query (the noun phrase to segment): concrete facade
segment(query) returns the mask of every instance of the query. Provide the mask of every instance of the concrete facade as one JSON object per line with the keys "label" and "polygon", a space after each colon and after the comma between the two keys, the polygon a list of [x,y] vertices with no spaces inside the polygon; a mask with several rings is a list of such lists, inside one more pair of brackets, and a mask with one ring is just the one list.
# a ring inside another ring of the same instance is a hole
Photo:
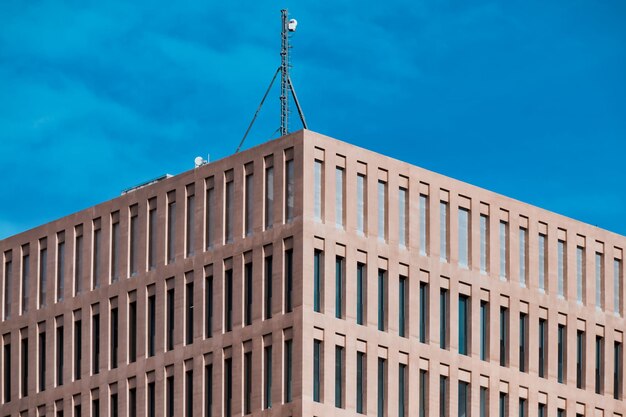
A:
{"label": "concrete facade", "polygon": [[[91,416],[172,415],[217,416],[246,414],[293,416],[355,415],[358,404],[366,415],[498,417],[502,409],[507,416],[624,417],[624,253],[626,238],[310,131],[301,131],[125,194],[112,200],[1,241],[0,416]],[[544,374],[540,377],[539,320],[544,324]],[[77,345],[80,349],[80,380],[77,374]],[[362,371],[357,373],[357,356],[363,359]],[[356,399],[360,380],[362,401]],[[358,286],[357,269],[364,273]]]}

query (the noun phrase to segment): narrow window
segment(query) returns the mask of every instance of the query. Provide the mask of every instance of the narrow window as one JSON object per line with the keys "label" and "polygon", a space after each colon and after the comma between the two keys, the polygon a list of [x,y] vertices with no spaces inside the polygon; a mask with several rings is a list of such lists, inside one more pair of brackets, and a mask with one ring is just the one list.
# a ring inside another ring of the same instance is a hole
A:
{"label": "narrow window", "polygon": [[[100,415],[100,403],[98,398],[92,400],[92,412],[91,417],[99,417]],[[154,413],[150,414],[149,413],[149,417],[154,417]]]}
{"label": "narrow window", "polygon": [[321,402],[321,365],[322,367],[321,358],[321,344],[322,342],[318,340],[314,340],[313,363],[313,400],[316,402]]}
{"label": "narrow window", "polygon": [[186,417],[193,417],[193,370],[187,370],[185,373],[185,401],[186,411],[185,413]]}
{"label": "narrow window", "polygon": [[118,308],[116,307],[111,309],[110,322],[110,368],[113,369],[117,368],[118,364],[119,333],[119,319]]}
{"label": "narrow window", "polygon": [[245,194],[244,201],[245,207],[244,220],[244,224],[245,236],[249,236],[252,235],[253,227],[253,206],[254,196],[253,192],[254,182],[254,177],[252,173],[247,173],[245,176],[245,181],[244,188]]}
{"label": "narrow window", "polygon": [[538,417],[546,417],[546,405],[542,403],[539,403],[538,406]]}
{"label": "narrow window", "polygon": [[211,182],[207,184],[211,184],[206,190],[206,194],[205,223],[205,248],[209,249],[213,246],[214,234],[215,222],[214,224],[215,212],[215,193],[214,188]]}
{"label": "narrow window", "polygon": [[166,417],[174,417],[175,393],[174,380],[174,376],[171,375],[166,378]]}
{"label": "narrow window", "polygon": [[147,349],[148,357],[151,357],[155,355],[155,345],[156,323],[156,299],[155,295],[148,296],[147,326]]}
{"label": "narrow window", "polygon": [[166,313],[167,311],[166,320],[166,348],[168,351],[174,349],[174,338],[175,316],[175,288],[168,288],[166,295]]}
{"label": "narrow window", "polygon": [[64,296],[65,267],[65,248],[64,233],[59,233],[57,236],[58,241],[57,244],[57,257],[56,280],[57,280],[56,287],[56,301],[59,302],[63,300]]}
{"label": "narrow window", "polygon": [[525,287],[527,286],[528,279],[527,274],[528,250],[527,233],[528,235],[527,228],[520,228],[519,231],[519,276],[520,286]]}
{"label": "narrow window", "polygon": [[398,417],[405,417],[407,413],[407,364],[399,364],[398,379]]}
{"label": "narrow window", "polygon": [[519,368],[521,372],[528,372],[528,333],[528,315],[524,313],[520,313],[519,326]]}
{"label": "narrow window", "polygon": [[284,385],[284,402],[289,404],[292,400],[293,384],[293,340],[286,340],[284,344],[284,368],[285,372]]}
{"label": "narrow window", "polygon": [[576,268],[577,298],[577,302],[581,304],[584,302],[585,280],[584,272],[585,266],[585,260],[584,262],[585,255],[585,251],[583,247],[577,246],[576,255]]}
{"label": "narrow window", "polygon": [[74,296],[80,293],[82,289],[83,258],[83,245],[82,226],[79,228],[75,228],[75,233],[82,233],[75,236],[74,259]]}
{"label": "narrow window", "polygon": [[399,276],[399,282],[398,307],[399,311],[398,314],[399,323],[398,321],[399,337],[406,337],[407,325],[407,320],[406,320],[408,305],[408,285],[407,283],[408,279],[404,276]]}
{"label": "narrow window", "polygon": [[419,222],[420,234],[420,254],[426,255],[428,251],[428,220],[428,196],[420,194],[419,199],[419,210],[420,218]]}
{"label": "narrow window", "polygon": [[448,304],[448,289],[440,289],[440,346],[443,350],[448,348],[448,321],[449,317]]}
{"label": "narrow window", "polygon": [[365,211],[366,189],[365,184],[366,180],[364,175],[358,173],[357,178],[357,232],[360,234],[364,234],[365,230]]}
{"label": "narrow window", "polygon": [[356,286],[357,286],[356,319],[358,325],[363,325],[364,323],[366,300],[367,294],[366,289],[365,264],[359,262],[357,263]]}
{"label": "narrow window", "polygon": [[23,245],[22,248],[22,265],[21,298],[21,314],[25,314],[28,310],[29,298],[29,288],[30,270],[30,266],[29,245]]}
{"label": "narrow window", "polygon": [[604,258],[602,253],[596,252],[595,257],[595,290],[596,308],[603,309],[604,307],[602,296],[604,288]]}
{"label": "narrow window", "polygon": [[458,235],[459,255],[459,265],[464,268],[468,268],[469,264],[470,236],[469,210],[464,208],[459,208],[458,213]]}
{"label": "narrow window", "polygon": [[565,326],[559,323],[557,331],[557,381],[560,383],[564,383],[565,375],[566,355],[565,357],[566,330]]}
{"label": "narrow window", "polygon": [[129,333],[129,362],[136,362],[137,342],[137,305],[136,301],[129,302],[129,325],[128,329]]}
{"label": "narrow window", "polygon": [[538,347],[539,351],[538,356],[538,373],[539,377],[546,378],[547,358],[547,320],[539,318],[539,328]]}
{"label": "narrow window", "polygon": [[499,226],[500,263],[500,271],[499,271],[501,279],[506,279],[508,275],[508,223],[504,221],[500,221]]}
{"label": "narrow window", "polygon": [[[42,393],[45,389],[46,377],[46,335],[45,331],[41,331],[38,336],[38,373],[39,377],[38,384],[38,391]],[[10,371],[10,359],[7,363],[6,359],[7,345],[5,345],[5,373],[7,369],[7,364]],[[7,385],[10,387],[11,384],[5,384],[5,394]],[[10,348],[9,353],[10,355]]]}
{"label": "narrow window", "polygon": [[225,331],[228,332],[232,330],[232,324],[233,302],[233,273],[231,268],[225,271],[224,283],[225,299],[224,305],[225,309],[224,314],[225,327]]}
{"label": "narrow window", "polygon": [[195,253],[194,249],[195,239],[195,202],[194,185],[192,184],[189,186],[187,186],[186,217],[186,231],[185,238],[186,236],[185,249],[186,257],[190,257]]}
{"label": "narrow window", "polygon": [[486,274],[488,271],[488,261],[489,255],[488,251],[489,247],[488,243],[489,241],[489,219],[487,215],[481,214],[480,217],[480,272]]}
{"label": "narrow window", "polygon": [[458,386],[458,417],[469,417],[470,403],[470,387],[468,382],[459,381]]}
{"label": "narrow window", "polygon": [[335,407],[339,408],[343,408],[344,376],[344,348],[340,346],[336,346],[335,349]]}
{"label": "narrow window", "polygon": [[387,221],[386,217],[387,195],[387,184],[383,181],[378,180],[378,185],[378,238],[382,240],[386,240],[387,236]]}
{"label": "narrow window", "polygon": [[9,251],[4,253],[4,291],[3,295],[4,315],[4,320],[9,319],[11,315],[12,281],[12,268],[11,251]]}
{"label": "narrow window", "polygon": [[[118,417],[118,406],[119,408],[118,401],[118,394],[116,393],[112,393],[110,397],[110,416],[113,417]],[[62,414],[59,416],[57,411],[57,417],[63,417]]]}
{"label": "narrow window", "polygon": [[335,317],[340,319],[343,318],[343,300],[345,299],[345,295],[344,291],[345,287],[344,278],[344,258],[338,256],[336,257],[335,274]]}
{"label": "narrow window", "polygon": [[406,188],[400,187],[399,190],[399,202],[398,200],[399,208],[398,222],[399,228],[399,243],[402,247],[406,247],[408,242],[407,223],[408,225],[408,197],[407,199],[408,191]]}
{"label": "narrow window", "polygon": [[[29,371],[28,342],[28,337],[21,338],[21,351],[20,355],[21,363],[21,370],[20,374],[21,378],[21,398],[28,396],[28,375]],[[7,383],[10,385],[10,381],[5,380],[5,387]]]}
{"label": "narrow window", "polygon": [[204,417],[212,417],[213,413],[212,414],[213,400],[213,365],[208,363],[205,367],[205,412]]}
{"label": "narrow window", "polygon": [[253,264],[250,262],[245,264],[244,268],[245,290],[245,314],[244,325],[248,326],[252,324],[252,314],[253,292]]}
{"label": "narrow window", "polygon": [[558,295],[562,298],[564,297],[565,289],[564,277],[565,275],[565,266],[566,262],[565,255],[566,257],[565,250],[565,241],[559,240],[557,250],[558,265],[557,278],[557,285]]}
{"label": "narrow window", "polygon": [[207,338],[212,337],[213,327],[213,276],[207,276],[205,279],[205,337]]}
{"label": "narrow window", "polygon": [[264,374],[265,378],[264,383],[264,409],[272,409],[272,345],[264,347],[264,357],[265,361],[264,366],[265,370]]}
{"label": "narrow window", "polygon": [[449,222],[448,207],[448,203],[441,201],[440,204],[440,259],[445,262],[449,261],[448,260],[448,226]]}
{"label": "narrow window", "polygon": [[[4,379],[3,383],[4,387],[4,403],[9,403],[11,400],[11,388],[12,384],[11,377],[11,347],[10,343],[5,343],[3,347],[3,351],[4,361],[3,365],[4,369]],[[44,391],[41,388],[41,383],[40,386],[40,391]],[[41,356],[41,349],[40,351],[40,358]]]}
{"label": "narrow window", "polygon": [[480,389],[479,398],[480,403],[479,406],[479,417],[489,417],[489,401],[488,388],[486,387],[482,387],[481,385]]}
{"label": "narrow window", "polygon": [[440,417],[448,417],[448,377],[441,375],[440,378],[440,384],[439,401],[439,405]]}
{"label": "narrow window", "polygon": [[291,222],[294,216],[295,196],[295,186],[294,167],[294,163],[293,159],[286,161],[285,169],[285,219],[287,223]]}
{"label": "narrow window", "polygon": [[155,401],[155,382],[149,382],[147,388],[147,417],[155,417],[155,411],[156,406]]}
{"label": "narrow window", "polygon": [[224,364],[224,405],[225,417],[232,417],[232,392],[233,386],[232,363],[232,358],[226,358]]}
{"label": "narrow window", "polygon": [[500,392],[499,397],[499,417],[507,417],[508,415],[508,396],[505,392]]}
{"label": "narrow window", "polygon": [[380,268],[378,271],[378,330],[385,331],[386,327],[386,317],[385,310],[387,307],[386,297],[387,299],[386,290],[386,271]]}
{"label": "narrow window", "polygon": [[322,217],[322,200],[323,162],[315,159],[314,164],[314,217],[316,221],[321,221]]}
{"label": "narrow window", "polygon": [[419,417],[428,417],[428,412],[429,408],[428,403],[428,374],[426,370],[420,369],[419,374]]}
{"label": "narrow window", "polygon": [[386,360],[382,358],[378,358],[378,366],[377,389],[377,417],[384,417],[386,409],[386,401],[385,388],[387,384],[386,371]]}
{"label": "narrow window", "polygon": [[[39,259],[39,308],[46,306],[47,287],[47,249],[47,247],[40,248]],[[45,239],[43,244],[45,245]],[[40,240],[40,246],[42,243]]]}
{"label": "narrow window", "polygon": [[74,380],[76,381],[81,379],[82,348],[82,320],[76,319],[74,322]]}
{"label": "narrow window", "polygon": [[285,250],[285,312],[290,313],[293,309],[293,249]]}
{"label": "narrow window", "polygon": [[519,398],[519,402],[518,413],[519,417],[527,417],[527,400],[524,398]]}
{"label": "narrow window", "polygon": [[185,317],[186,325],[185,330],[186,340],[186,344],[190,344],[193,343],[194,333],[193,329],[194,317],[193,313],[194,309],[194,286],[193,282],[186,283],[186,291],[185,300],[186,304],[185,309]]}
{"label": "narrow window", "polygon": [[128,406],[129,410],[129,417],[136,417],[137,415],[137,401],[136,388],[129,388],[128,400],[129,404]]}
{"label": "narrow window", "polygon": [[539,289],[544,292],[546,288],[545,276],[546,278],[547,264],[547,254],[546,235],[542,234],[539,234],[538,239],[538,273]]}
{"label": "narrow window", "polygon": [[576,388],[584,388],[584,384],[585,356],[585,333],[579,329],[577,332],[576,349],[577,347],[576,358]]}
{"label": "narrow window", "polygon": [[314,278],[313,282],[314,288],[314,312],[321,312],[321,296],[322,292],[321,263],[321,250],[314,250]]}
{"label": "narrow window", "polygon": [[335,175],[335,216],[336,226],[340,228],[344,228],[344,215],[345,211],[344,204],[344,198],[345,180],[344,169],[336,166]]}
{"label": "narrow window", "polygon": [[148,267],[150,271],[156,268],[156,243],[157,223],[157,219],[156,198],[149,200],[148,225]]}
{"label": "narrow window", "polygon": [[429,308],[428,305],[428,284],[424,282],[420,282],[419,293],[420,300],[419,301],[419,339],[421,343],[426,343],[428,338],[427,336],[428,330],[428,322],[429,324],[428,315]]}
{"label": "narrow window", "polygon": [[620,259],[614,259],[614,286],[613,291],[614,299],[613,301],[615,314],[619,316],[621,311],[622,303],[622,283],[622,263]]}
{"label": "narrow window", "polygon": [[249,351],[244,353],[244,414],[251,414],[252,385],[252,353],[253,352]]}
{"label": "narrow window", "polygon": [[168,195],[167,218],[167,259],[168,263],[174,262],[175,256],[175,252],[176,218],[176,208],[175,193],[171,191]]}
{"label": "narrow window", "polygon": [[120,277],[120,234],[119,211],[111,215],[111,247],[110,264],[111,282],[117,282]]}
{"label": "narrow window", "polygon": [[506,307],[500,307],[500,321],[499,336],[500,344],[499,342],[500,352],[500,366],[508,366],[508,310]]}
{"label": "narrow window", "polygon": [[265,229],[270,229],[274,222],[274,171],[272,166],[265,168]]}
{"label": "narrow window", "polygon": [[98,374],[100,369],[100,317],[99,313],[92,315],[92,374]]}
{"label": "narrow window", "polygon": [[489,305],[487,301],[481,299],[480,306],[480,359],[484,361],[488,361],[489,355]]}
{"label": "narrow window", "polygon": [[564,409],[559,409],[561,408],[557,409],[557,417],[566,417],[566,414]]}
{"label": "narrow window", "polygon": [[[131,215],[130,216],[130,224],[129,237],[130,241],[129,246],[129,270],[130,276],[135,276],[137,273],[137,264],[138,248],[137,248],[139,236],[139,232],[138,227],[139,227],[138,218],[138,208],[136,204],[130,208]],[[167,252],[172,255],[171,261],[173,261],[173,251]]]}
{"label": "narrow window", "polygon": [[613,379],[613,385],[614,391],[613,393],[614,399],[622,399],[622,385],[623,359],[622,344],[616,340],[614,343],[614,356]]}
{"label": "narrow window", "polygon": [[225,183],[224,212],[224,242],[229,243],[233,241],[233,237],[234,205],[234,181],[230,180]]}
{"label": "narrow window", "polygon": [[100,287],[100,283],[101,263],[100,259],[101,257],[101,245],[102,235],[101,230],[99,227],[100,219],[93,222],[94,226],[98,228],[93,230],[93,240],[92,263],[92,289],[96,289]]}
{"label": "narrow window", "polygon": [[458,339],[459,337],[458,344],[459,354],[465,355],[469,355],[470,337],[469,331],[470,327],[469,325],[470,311],[470,301],[468,296],[461,294],[459,297],[458,315],[459,313],[458,322],[459,330]]}
{"label": "narrow window", "polygon": [[602,394],[604,389],[604,341],[602,336],[596,336],[595,341],[595,394]]}
{"label": "narrow window", "polygon": [[272,317],[273,280],[273,269],[272,267],[273,257],[270,255],[265,257],[264,263],[265,265],[265,275],[264,273],[265,282],[264,286],[265,292],[265,319],[271,319]]}
{"label": "narrow window", "polygon": [[365,382],[366,372],[365,365],[366,367],[365,353],[363,352],[357,351],[356,370],[356,412],[360,414],[365,414],[365,389],[366,385]]}

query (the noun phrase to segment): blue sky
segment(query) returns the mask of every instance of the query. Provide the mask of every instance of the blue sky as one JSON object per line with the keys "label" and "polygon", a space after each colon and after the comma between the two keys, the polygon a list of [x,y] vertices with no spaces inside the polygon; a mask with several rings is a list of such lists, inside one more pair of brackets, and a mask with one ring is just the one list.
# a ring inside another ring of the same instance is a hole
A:
{"label": "blue sky", "polygon": [[[300,24],[293,38],[293,80],[311,129],[613,231],[626,235],[626,24],[626,3],[620,0],[516,1],[344,1],[322,2],[108,1],[104,2],[4,0],[0,4],[0,239],[118,196],[121,190],[165,173],[177,174],[193,167],[193,157],[210,153],[213,160],[233,154],[279,62],[280,8],[287,7]],[[276,85],[246,143],[246,147],[274,138],[279,123]],[[292,130],[299,129],[294,111]]]}

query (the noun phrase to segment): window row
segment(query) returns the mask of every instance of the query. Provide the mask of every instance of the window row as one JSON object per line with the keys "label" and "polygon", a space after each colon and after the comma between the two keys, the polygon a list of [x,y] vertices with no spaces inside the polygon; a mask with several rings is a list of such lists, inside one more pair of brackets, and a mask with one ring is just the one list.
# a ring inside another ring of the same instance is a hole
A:
{"label": "window row", "polygon": [[[264,166],[256,180],[252,162],[244,166],[243,186],[238,185],[233,168],[225,172],[220,184],[217,176],[211,176],[204,181],[204,195],[196,197],[196,183],[185,186],[182,203],[175,190],[168,192],[163,203],[152,197],[142,209],[138,204],[131,205],[124,213],[119,210],[93,220],[88,224],[78,224],[71,230],[58,232],[55,236],[40,238],[36,244],[24,244],[18,249],[3,252],[3,303],[2,314],[4,321],[16,313],[24,315],[35,302],[36,308],[43,308],[50,302],[49,291],[55,302],[60,302],[70,293],[73,297],[86,290],[91,290],[143,272],[156,269],[157,265],[173,263],[184,253],[185,257],[193,256],[200,247],[210,251],[215,244],[232,243],[236,224],[243,223],[242,238],[248,237],[257,230],[269,229],[275,224],[275,213],[279,208],[274,205],[275,189],[284,190],[284,207],[280,209],[282,222],[289,223],[294,219],[295,187],[293,152],[291,148],[286,150],[281,184],[277,184],[278,178],[274,176],[273,155],[264,158]],[[262,219],[256,219],[256,203],[262,201]],[[235,223],[236,213],[242,213],[243,218]],[[243,204],[243,210],[239,210],[234,204]],[[263,193],[255,193],[255,185]],[[18,293],[12,294],[16,284]],[[224,235],[217,239],[218,232]],[[183,214],[179,214],[182,205]]]}
{"label": "window row", "polygon": [[[492,306],[488,299],[480,298],[475,312],[472,311],[472,298],[469,294],[470,287],[462,283],[460,288],[467,288],[467,293],[460,293],[457,300],[451,300],[449,288],[430,288],[430,282],[420,281],[416,300],[409,300],[409,276],[402,275],[392,278],[385,269],[377,268],[374,280],[368,281],[365,264],[357,261],[356,270],[351,273],[356,291],[352,316],[358,325],[366,325],[367,310],[375,307],[375,318],[378,331],[389,331],[390,310],[397,310],[395,327],[400,337],[409,337],[409,306],[411,302],[418,306],[413,310],[417,315],[417,339],[422,343],[438,342],[441,349],[450,349],[451,331],[458,331],[457,345],[458,353],[464,355],[472,355],[472,337],[478,337],[479,355],[481,360],[488,361],[497,358],[501,366],[509,366],[513,349],[518,354],[517,365],[521,372],[529,372],[530,343],[537,352],[537,372],[540,377],[547,378],[549,346],[557,351],[558,359],[556,365],[558,382],[564,383],[568,357],[566,325],[560,323],[550,329],[557,330],[556,337],[549,331],[547,309],[541,309],[541,315],[531,327],[528,303],[521,302],[522,310],[517,318],[512,316],[508,304],[496,306],[496,311],[491,311]],[[614,396],[620,399],[622,395],[623,355],[622,343],[623,333],[613,346],[613,367],[605,362],[604,330],[595,337],[594,351],[595,365],[595,390],[599,393],[604,393],[605,368],[612,369]],[[346,281],[345,258],[336,255],[334,281],[334,316],[339,319],[346,319]],[[324,280],[323,275],[324,251],[314,250],[313,307],[315,312],[323,312]],[[583,374],[577,375],[577,386],[584,388],[586,351],[585,346],[592,343],[594,335],[589,335],[588,342],[584,332],[578,330],[577,367]],[[510,340],[512,331],[518,331],[517,346],[512,347]],[[492,338],[498,340],[498,352],[491,352]],[[390,295],[390,279],[396,280],[393,286],[398,293]],[[376,293],[375,299],[369,302],[368,294]],[[451,319],[451,311],[457,311],[459,316]],[[458,329],[451,329],[451,322],[457,325]],[[450,302],[456,302],[453,310]],[[373,285],[374,291],[367,290]],[[443,278],[441,282],[449,282]],[[568,320],[563,316],[564,323]]]}
{"label": "window row", "polygon": [[[482,203],[477,218],[472,220],[471,199],[461,196],[454,218],[449,200],[449,192],[443,191],[445,198],[435,202],[430,202],[431,196],[421,193],[428,190],[428,185],[420,183],[420,193],[417,197],[417,212],[420,254],[425,255],[438,254],[442,262],[450,262],[451,243],[456,244],[454,253],[459,267],[469,269],[472,265],[472,250],[478,251],[476,269],[485,274],[497,274],[503,279],[517,278],[521,286],[528,287],[531,276],[536,280],[535,286],[541,291],[548,292],[548,280],[553,269],[557,279],[555,290],[559,297],[567,297],[571,284],[578,302],[588,304],[586,290],[588,279],[593,279],[595,286],[595,306],[605,309],[605,297],[612,296],[611,302],[614,314],[622,314],[624,310],[623,299],[624,289],[622,263],[622,249],[614,248],[615,258],[605,259],[603,242],[595,242],[596,248],[588,255],[584,237],[578,235],[568,241],[575,241],[575,267],[568,269],[567,231],[559,229],[557,239],[548,239],[548,225],[540,222],[535,236],[529,236],[529,219],[522,216],[514,234],[512,233],[513,223],[509,221],[509,213],[501,210],[497,218],[490,219],[489,206]],[[395,190],[389,190],[387,171],[379,170],[376,179],[376,232],[379,239],[388,241],[390,220],[389,205],[390,198],[398,202],[398,212],[393,224],[397,224],[397,243],[405,249],[409,244],[409,221],[411,214],[409,208],[408,177],[400,176]],[[356,200],[348,210],[346,206],[346,189],[345,158],[338,156],[340,165],[335,168],[335,220],[337,227],[346,228],[346,213],[355,214],[356,232],[362,235],[366,233],[368,206],[366,168],[357,168],[356,187]],[[324,160],[314,159],[314,218],[319,221],[324,220],[325,206],[331,203],[324,199]],[[437,253],[432,246],[431,239],[434,218],[438,220],[439,244]],[[556,265],[550,264],[549,245],[553,245],[557,253]],[[515,261],[519,268],[515,271],[511,271],[513,246],[519,249]],[[492,249],[498,260],[497,270],[491,271]],[[455,221],[456,239],[452,235],[452,221]],[[438,218],[430,215],[432,210],[437,210]],[[594,269],[587,270],[587,264],[594,264]],[[498,234],[492,239],[492,228]],[[497,244],[497,248],[491,248],[492,243]],[[477,233],[471,228],[478,226]],[[517,239],[514,246],[513,238]]]}

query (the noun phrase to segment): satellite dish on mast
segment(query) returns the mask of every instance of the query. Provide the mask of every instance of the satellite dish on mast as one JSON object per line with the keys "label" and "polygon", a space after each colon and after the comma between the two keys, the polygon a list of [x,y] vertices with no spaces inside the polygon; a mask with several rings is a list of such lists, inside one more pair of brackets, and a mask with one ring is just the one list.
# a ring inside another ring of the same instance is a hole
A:
{"label": "satellite dish on mast", "polygon": [[291,32],[295,32],[298,23],[296,19],[290,19],[288,25],[288,30]]}

